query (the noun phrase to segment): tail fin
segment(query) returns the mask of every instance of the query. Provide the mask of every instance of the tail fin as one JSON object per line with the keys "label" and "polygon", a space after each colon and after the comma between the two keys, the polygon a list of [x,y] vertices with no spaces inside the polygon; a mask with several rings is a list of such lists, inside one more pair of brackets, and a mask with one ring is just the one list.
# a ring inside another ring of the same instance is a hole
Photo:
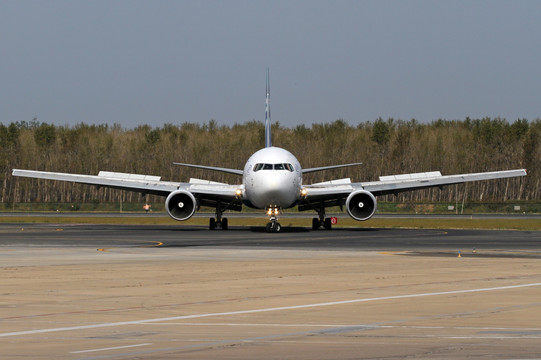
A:
{"label": "tail fin", "polygon": [[267,67],[266,80],[266,102],[265,123],[265,147],[270,147],[272,146],[271,141],[271,123],[270,102],[270,89],[269,74],[269,70]]}

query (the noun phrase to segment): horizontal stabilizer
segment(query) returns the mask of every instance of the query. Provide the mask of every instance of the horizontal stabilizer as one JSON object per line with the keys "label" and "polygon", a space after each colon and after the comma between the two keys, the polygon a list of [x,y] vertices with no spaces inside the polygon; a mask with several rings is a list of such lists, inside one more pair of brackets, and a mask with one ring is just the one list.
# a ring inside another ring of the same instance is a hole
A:
{"label": "horizontal stabilizer", "polygon": [[344,164],[327,166],[312,168],[302,169],[302,174],[307,173],[321,171],[334,169],[346,167],[350,167],[355,166],[362,165],[362,163],[352,163],[348,164]]}
{"label": "horizontal stabilizer", "polygon": [[241,170],[227,168],[217,167],[208,166],[192,164],[180,163],[172,163],[175,165],[190,167],[203,169],[222,172],[234,174],[239,175],[243,175],[243,171]]}

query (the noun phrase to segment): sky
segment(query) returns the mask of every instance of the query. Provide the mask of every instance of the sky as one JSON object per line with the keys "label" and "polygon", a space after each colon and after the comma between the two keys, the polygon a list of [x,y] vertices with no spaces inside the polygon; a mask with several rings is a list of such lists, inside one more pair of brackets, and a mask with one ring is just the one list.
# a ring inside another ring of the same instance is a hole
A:
{"label": "sky", "polygon": [[287,127],[326,123],[341,119],[353,125],[380,117],[427,122],[438,119],[461,120],[465,118],[502,117],[512,122],[519,118],[534,120],[541,115],[541,1],[456,0],[450,1],[321,1],[317,0],[175,1],[102,0],[84,1],[0,0],[0,122],[30,121],[36,117],[38,121],[62,125],[116,123],[127,129],[147,124],[158,128],[165,124],[204,123],[213,120],[222,125],[265,120],[265,69],[270,68],[272,121]]}

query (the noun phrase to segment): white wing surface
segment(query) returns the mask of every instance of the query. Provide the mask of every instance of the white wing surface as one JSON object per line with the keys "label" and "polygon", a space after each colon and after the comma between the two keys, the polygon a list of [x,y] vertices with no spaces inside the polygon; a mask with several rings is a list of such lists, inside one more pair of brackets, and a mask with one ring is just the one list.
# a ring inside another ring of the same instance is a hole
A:
{"label": "white wing surface", "polygon": [[518,177],[527,175],[526,170],[522,169],[514,170],[476,173],[442,176],[439,171],[435,172],[417,173],[387,176],[382,176],[379,181],[352,183],[350,179],[342,179],[313,184],[305,186],[306,191],[306,195],[299,205],[299,210],[303,211],[316,209],[321,207],[340,206],[344,205],[348,196],[355,191],[362,190],[370,192],[375,196],[379,196],[389,194],[396,194],[403,192],[462,183],[475,181]]}
{"label": "white wing surface", "polygon": [[388,194],[395,194],[406,191],[422,189],[469,182],[475,181],[497,179],[525,176],[527,174],[525,169],[512,170],[476,173],[442,176],[440,172],[433,172],[386,176],[380,177],[380,181],[355,183],[353,185],[354,188],[361,188],[372,193],[376,196]]}
{"label": "white wing surface", "polygon": [[85,184],[119,189],[163,196],[167,196],[172,192],[178,190],[186,190],[202,200],[201,205],[204,205],[205,200],[225,200],[230,201],[235,199],[237,191],[241,185],[232,185],[196,179],[192,179],[187,183],[180,182],[162,181],[160,177],[156,176],[102,171],[97,175],[87,175],[64,173],[27,170],[13,169],[13,176],[52,180],[66,181]]}

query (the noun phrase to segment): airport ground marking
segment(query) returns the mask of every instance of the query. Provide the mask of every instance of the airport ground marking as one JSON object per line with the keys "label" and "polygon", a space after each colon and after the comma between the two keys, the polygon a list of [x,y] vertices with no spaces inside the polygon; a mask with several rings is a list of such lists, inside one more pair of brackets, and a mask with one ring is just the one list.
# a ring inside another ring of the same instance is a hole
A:
{"label": "airport ground marking", "polygon": [[93,352],[105,351],[123,349],[137,347],[152,345],[152,343],[141,343],[143,344],[138,344],[121,346],[104,348],[94,349],[76,351],[69,352],[72,354],[75,354]]}
{"label": "airport ground marking", "polygon": [[372,298],[365,298],[328,302],[267,308],[211,313],[185,315],[170,317],[147,319],[117,322],[107,323],[101,323],[67,327],[39,329],[4,333],[0,333],[0,337],[8,337],[28,335],[65,331],[72,331],[120,326],[137,325],[149,323],[164,322],[178,320],[182,320],[223,316],[229,316],[258,313],[292,310],[341,305],[378,301],[393,300],[447,295],[451,295],[515,289],[541,286],[541,283],[528,283],[526,284],[512,285],[496,287],[486,288],[468,289],[448,291],[388,296]]}

